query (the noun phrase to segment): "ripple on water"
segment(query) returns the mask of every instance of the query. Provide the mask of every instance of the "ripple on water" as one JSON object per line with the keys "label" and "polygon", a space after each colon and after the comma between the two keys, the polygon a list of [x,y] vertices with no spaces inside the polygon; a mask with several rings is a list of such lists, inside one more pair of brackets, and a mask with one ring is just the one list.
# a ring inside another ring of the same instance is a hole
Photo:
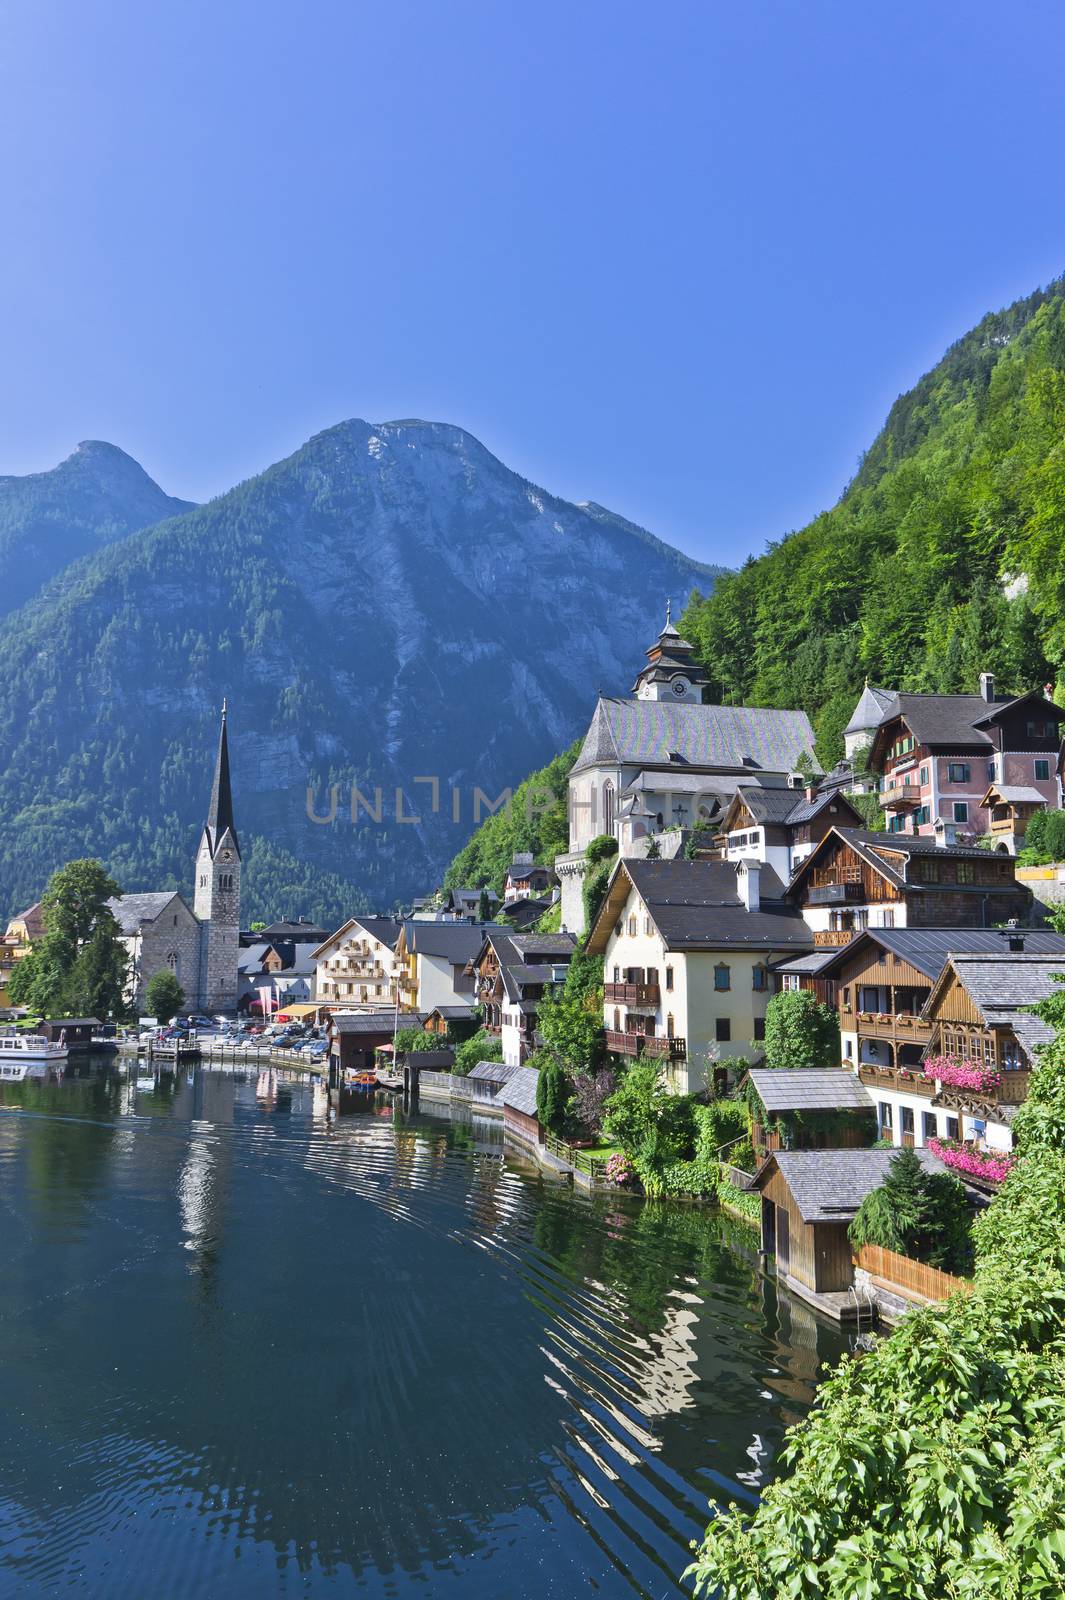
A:
{"label": "ripple on water", "polygon": [[254,1084],[200,1073],[150,1095],[129,1096],[114,1079],[4,1090],[0,1110],[4,1362],[0,1371],[0,1593],[146,1594],[193,1595],[325,1594],[355,1582],[360,1594],[467,1596],[672,1595],[711,1501],[753,1500],[764,1484],[784,1428],[809,1406],[819,1362],[837,1356],[841,1342],[803,1307],[778,1300],[743,1227],[706,1211],[571,1193],[504,1152],[497,1123],[413,1115],[381,1103],[329,1126],[315,1092],[298,1086],[257,1102]]}

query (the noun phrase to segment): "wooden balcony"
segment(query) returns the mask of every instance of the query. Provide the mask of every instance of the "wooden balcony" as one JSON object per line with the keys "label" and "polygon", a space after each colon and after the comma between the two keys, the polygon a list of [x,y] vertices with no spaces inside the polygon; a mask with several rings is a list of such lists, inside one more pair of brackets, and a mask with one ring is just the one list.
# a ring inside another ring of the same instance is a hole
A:
{"label": "wooden balcony", "polygon": [[957,1087],[945,1084],[936,1100],[937,1104],[956,1110],[980,1113],[1000,1104],[1014,1106],[1021,1104],[1027,1097],[1031,1074],[1028,1069],[1000,1069],[999,1082],[985,1090]]}
{"label": "wooden balcony", "polygon": [[646,1040],[647,1036],[643,1035],[606,1029],[606,1040],[607,1050],[612,1053],[636,1057],[640,1055]]}
{"label": "wooden balcony", "polygon": [[880,792],[879,801],[882,807],[896,807],[906,805],[921,805],[922,791],[917,783],[903,779],[897,781],[887,782]]}
{"label": "wooden balcony", "polygon": [[[854,1015],[854,1025],[859,1037],[882,1039],[904,1044],[910,1042],[924,1045],[931,1041],[933,1029],[931,1024],[912,1014],[890,1014],[859,1012]],[[844,1026],[851,1020],[845,1013]]]}
{"label": "wooden balcony", "polygon": [[813,931],[813,941],[816,948],[840,948],[848,944],[856,932],[862,931],[861,930],[829,930]]}
{"label": "wooden balcony", "polygon": [[863,1064],[858,1067],[858,1076],[861,1083],[871,1090],[876,1088],[887,1089],[931,1099],[935,1093],[935,1086],[933,1082],[924,1078],[919,1070],[910,1071]]}
{"label": "wooden balcony", "polygon": [[657,1009],[660,997],[659,984],[652,983],[606,982],[604,986],[604,998],[606,1002],[625,1005],[637,1008]]}
{"label": "wooden balcony", "polygon": [[673,1060],[681,1060],[686,1058],[686,1042],[684,1038],[660,1036],[646,1036],[643,1042],[643,1053],[645,1057],[652,1057]]}
{"label": "wooden balcony", "polygon": [[808,890],[808,904],[813,905],[832,905],[859,902],[864,898],[861,882],[835,882],[837,883],[815,884]]}

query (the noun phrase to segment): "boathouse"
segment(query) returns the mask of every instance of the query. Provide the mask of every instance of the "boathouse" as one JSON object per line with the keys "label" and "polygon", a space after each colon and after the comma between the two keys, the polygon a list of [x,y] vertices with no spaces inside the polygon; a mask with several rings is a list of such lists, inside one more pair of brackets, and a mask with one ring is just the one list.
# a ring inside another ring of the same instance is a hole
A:
{"label": "boathouse", "polygon": [[747,1089],[752,1118],[752,1142],[759,1156],[783,1150],[869,1147],[876,1138],[875,1106],[871,1095],[852,1073],[842,1068],[784,1069],[752,1068],[745,1076],[740,1087]]}
{"label": "boathouse", "polygon": [[94,1035],[101,1027],[100,1021],[94,1017],[83,1018],[52,1019],[41,1023],[39,1032],[51,1042],[64,1042],[68,1048],[86,1048],[90,1046]]}
{"label": "boathouse", "polygon": [[498,1092],[496,1103],[503,1106],[505,1131],[521,1143],[538,1146],[543,1143],[544,1131],[537,1117],[536,1099],[538,1072],[532,1068],[521,1066],[515,1069],[513,1074]]}

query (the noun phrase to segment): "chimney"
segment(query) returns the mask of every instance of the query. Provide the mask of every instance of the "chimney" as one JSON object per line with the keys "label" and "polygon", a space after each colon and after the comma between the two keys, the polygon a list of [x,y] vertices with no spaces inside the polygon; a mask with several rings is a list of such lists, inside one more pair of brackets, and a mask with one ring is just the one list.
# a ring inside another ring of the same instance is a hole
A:
{"label": "chimney", "polygon": [[740,863],[737,868],[737,888],[740,900],[748,912],[758,912],[760,908],[760,862],[747,860]]}
{"label": "chimney", "polygon": [[1014,918],[1007,921],[1005,929],[1008,951],[1021,954],[1025,948],[1025,937],[1024,932],[1019,925],[1018,920]]}
{"label": "chimney", "polygon": [[805,791],[805,799],[811,803],[816,799],[817,793],[817,786],[812,780],[806,784]]}
{"label": "chimney", "polygon": [[980,673],[980,696],[984,701],[989,703],[994,700],[995,682],[993,673],[987,672]]}

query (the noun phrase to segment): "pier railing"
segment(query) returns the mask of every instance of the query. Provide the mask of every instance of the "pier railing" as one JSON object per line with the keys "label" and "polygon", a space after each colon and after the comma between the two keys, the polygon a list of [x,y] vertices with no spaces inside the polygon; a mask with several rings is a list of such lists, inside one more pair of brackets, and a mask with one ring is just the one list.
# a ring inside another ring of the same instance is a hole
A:
{"label": "pier railing", "polygon": [[590,1178],[593,1182],[604,1181],[605,1170],[608,1158],[571,1145],[551,1133],[546,1133],[544,1139],[544,1148],[558,1159],[570,1165]]}

